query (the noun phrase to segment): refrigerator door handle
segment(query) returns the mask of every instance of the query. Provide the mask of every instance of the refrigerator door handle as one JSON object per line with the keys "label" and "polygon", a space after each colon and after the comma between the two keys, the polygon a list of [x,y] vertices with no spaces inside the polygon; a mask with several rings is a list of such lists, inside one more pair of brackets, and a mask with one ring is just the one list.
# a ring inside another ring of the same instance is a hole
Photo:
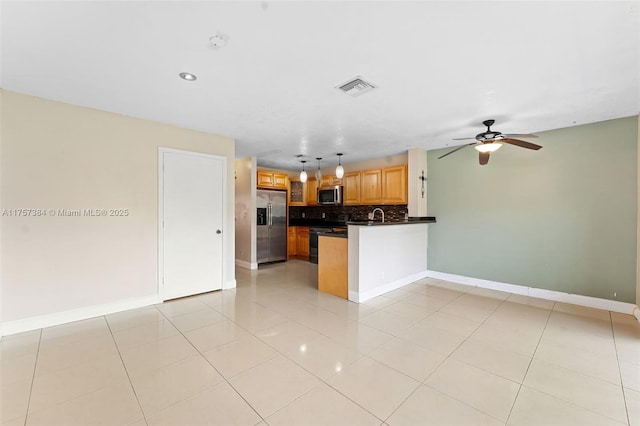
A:
{"label": "refrigerator door handle", "polygon": [[273,223],[272,220],[272,205],[270,202],[268,205],[267,215],[268,213],[268,222],[267,222],[269,227],[271,227]]}

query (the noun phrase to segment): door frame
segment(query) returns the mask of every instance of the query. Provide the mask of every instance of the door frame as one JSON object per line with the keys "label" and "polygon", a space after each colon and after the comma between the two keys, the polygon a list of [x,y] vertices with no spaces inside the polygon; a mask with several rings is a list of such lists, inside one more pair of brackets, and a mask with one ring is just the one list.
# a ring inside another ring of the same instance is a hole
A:
{"label": "door frame", "polygon": [[158,203],[157,207],[158,213],[158,275],[157,280],[158,302],[163,303],[165,294],[164,281],[164,229],[163,225],[164,219],[164,168],[163,157],[165,153],[169,153],[196,157],[213,159],[222,161],[222,194],[222,230],[223,234],[222,253],[221,289],[225,289],[226,279],[228,275],[227,266],[228,257],[227,242],[228,237],[226,234],[229,232],[227,224],[227,204],[228,200],[227,185],[227,157],[218,155],[183,150],[163,147],[158,147]]}

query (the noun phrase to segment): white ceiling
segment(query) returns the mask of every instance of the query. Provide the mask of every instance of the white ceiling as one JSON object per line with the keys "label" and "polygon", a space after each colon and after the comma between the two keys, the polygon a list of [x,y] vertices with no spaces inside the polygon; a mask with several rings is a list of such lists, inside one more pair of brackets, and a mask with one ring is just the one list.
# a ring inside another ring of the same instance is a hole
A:
{"label": "white ceiling", "polygon": [[[639,114],[640,108],[640,2],[473,1],[469,2],[327,1],[319,2],[107,1],[1,1],[1,87],[9,90],[236,138],[236,157],[257,156],[259,165],[295,170],[301,166],[296,154],[304,154],[315,168],[315,157],[324,157],[323,167],[337,163],[336,152],[344,152],[344,164],[400,153],[412,147],[431,149],[460,144],[451,138],[471,136],[484,130],[481,120],[496,118],[494,129],[507,133],[535,132]],[[334,88],[358,75],[380,87],[355,99]],[[228,35],[228,46],[215,49],[208,39],[218,32]],[[185,70],[199,76],[196,82],[182,81],[177,75]]]}

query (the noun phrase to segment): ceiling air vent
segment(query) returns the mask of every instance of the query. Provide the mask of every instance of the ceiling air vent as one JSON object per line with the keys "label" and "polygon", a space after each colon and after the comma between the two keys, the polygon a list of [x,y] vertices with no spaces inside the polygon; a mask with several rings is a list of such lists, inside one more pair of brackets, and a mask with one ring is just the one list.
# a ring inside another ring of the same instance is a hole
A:
{"label": "ceiling air vent", "polygon": [[353,97],[359,96],[376,88],[376,86],[364,80],[359,76],[358,76],[336,87],[336,88]]}

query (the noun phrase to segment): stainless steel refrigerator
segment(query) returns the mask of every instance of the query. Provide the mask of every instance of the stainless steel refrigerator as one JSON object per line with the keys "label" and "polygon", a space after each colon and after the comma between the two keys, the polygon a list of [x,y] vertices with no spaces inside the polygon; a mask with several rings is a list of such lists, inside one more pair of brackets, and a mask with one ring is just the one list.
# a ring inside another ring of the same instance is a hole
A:
{"label": "stainless steel refrigerator", "polygon": [[286,199],[286,191],[268,190],[257,190],[257,264],[286,260],[287,254]]}

